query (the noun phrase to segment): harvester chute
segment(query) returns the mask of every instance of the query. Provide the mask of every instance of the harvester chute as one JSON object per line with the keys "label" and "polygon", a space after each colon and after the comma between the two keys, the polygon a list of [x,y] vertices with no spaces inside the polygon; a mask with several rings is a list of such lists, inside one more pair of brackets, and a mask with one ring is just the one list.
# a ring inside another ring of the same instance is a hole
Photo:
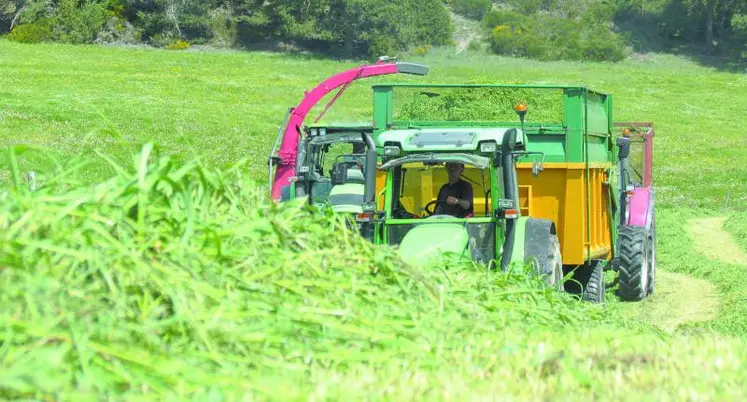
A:
{"label": "harvester chute", "polygon": [[[279,150],[277,150],[278,138],[271,152],[268,163],[269,167],[269,175],[271,179],[271,197],[276,201],[280,199],[282,188],[290,184],[290,179],[296,175],[299,138],[301,134],[301,127],[308,113],[325,96],[337,88],[343,87],[327,106],[323,113],[338,99],[342,92],[355,80],[369,77],[402,73],[417,75],[426,75],[428,70],[426,66],[413,63],[399,62],[389,62],[383,59],[372,65],[365,65],[339,73],[323,81],[310,91],[305,93],[304,97],[296,107],[289,110],[284,123],[278,135],[282,134],[282,139]],[[273,176],[273,166],[277,167]]]}

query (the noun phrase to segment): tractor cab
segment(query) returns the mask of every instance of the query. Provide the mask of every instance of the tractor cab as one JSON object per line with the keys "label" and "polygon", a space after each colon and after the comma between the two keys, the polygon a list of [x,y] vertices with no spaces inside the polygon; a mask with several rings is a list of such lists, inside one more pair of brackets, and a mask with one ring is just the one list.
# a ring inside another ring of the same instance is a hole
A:
{"label": "tractor cab", "polygon": [[370,128],[360,127],[341,128],[337,127],[314,127],[306,129],[309,135],[302,143],[300,171],[305,183],[304,194],[308,195],[311,204],[329,204],[336,212],[359,212],[364,202],[366,165],[366,136],[370,136]]}
{"label": "tractor cab", "polygon": [[[487,264],[501,257],[508,229],[505,220],[517,218],[518,191],[516,178],[515,159],[523,152],[527,139],[517,128],[474,128],[435,128],[390,130],[379,135],[377,141],[384,155],[380,169],[386,173],[384,200],[385,217],[380,232],[383,244],[398,245],[401,256],[407,260],[423,262],[430,258],[447,253]],[[458,167],[449,173],[447,166]]]}
{"label": "tractor cab", "polygon": [[309,204],[319,207],[329,206],[334,212],[352,214],[356,216],[371,208],[371,204],[374,198],[377,153],[372,138],[372,127],[363,125],[338,125],[334,126],[308,126],[303,130],[306,134],[299,142],[298,156],[299,164],[297,168],[298,174],[289,190],[297,197],[304,197],[308,199]]}

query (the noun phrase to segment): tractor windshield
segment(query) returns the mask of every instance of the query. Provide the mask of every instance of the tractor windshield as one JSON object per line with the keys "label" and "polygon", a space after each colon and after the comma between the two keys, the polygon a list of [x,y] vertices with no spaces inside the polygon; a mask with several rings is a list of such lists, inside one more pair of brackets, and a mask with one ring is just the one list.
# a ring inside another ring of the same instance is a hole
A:
{"label": "tractor windshield", "polygon": [[645,139],[639,136],[635,136],[631,138],[630,152],[628,161],[629,165],[630,180],[636,185],[640,187],[643,183],[644,171],[644,145]]}
{"label": "tractor windshield", "polygon": [[[423,155],[411,155],[387,163],[392,175],[392,217],[396,219],[411,218],[425,218],[433,216],[457,218],[490,217],[492,208],[491,195],[491,172],[487,158],[474,155],[468,155],[478,166],[455,161],[450,157],[444,158],[449,162],[433,161],[406,161],[407,158],[418,157]],[[497,181],[502,177],[497,174]]]}
{"label": "tractor windshield", "polygon": [[[337,212],[360,212],[363,201],[365,182],[366,146],[358,132],[352,134],[340,134],[316,137],[310,140],[307,148],[306,163],[310,180],[310,195],[312,203],[330,204]],[[336,165],[343,165],[347,170],[347,178],[345,183],[335,185],[332,180],[332,171]]]}
{"label": "tractor windshield", "polygon": [[[475,261],[487,264],[496,256],[495,242],[496,222],[493,216],[493,196],[490,188],[502,193],[502,177],[491,164],[477,166],[457,163],[451,162],[406,162],[390,167],[387,173],[391,184],[391,218],[386,221],[385,236],[388,244],[399,246],[400,252],[409,257],[425,255],[436,249],[468,254]],[[458,200],[449,202],[448,197],[454,197]]]}

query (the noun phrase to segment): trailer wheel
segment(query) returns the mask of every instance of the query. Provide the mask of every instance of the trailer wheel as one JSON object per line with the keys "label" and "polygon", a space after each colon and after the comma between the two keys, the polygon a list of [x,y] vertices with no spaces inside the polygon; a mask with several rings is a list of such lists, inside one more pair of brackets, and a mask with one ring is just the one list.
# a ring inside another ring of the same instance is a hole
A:
{"label": "trailer wheel", "polygon": [[648,245],[649,243],[648,252],[648,280],[647,295],[653,295],[655,288],[656,264],[656,238],[655,221],[655,217],[652,216],[652,220],[650,229],[648,235]]}
{"label": "trailer wheel", "polygon": [[633,226],[623,226],[619,233],[620,250],[619,275],[619,294],[622,299],[626,301],[639,301],[646,297],[649,287],[649,273],[650,267],[648,260],[650,255],[648,237],[645,228]]}
{"label": "trailer wheel", "polygon": [[605,293],[604,270],[602,261],[597,260],[590,262],[591,266],[589,268],[591,272],[587,283],[583,291],[582,298],[583,300],[597,304],[602,304],[605,300]]}

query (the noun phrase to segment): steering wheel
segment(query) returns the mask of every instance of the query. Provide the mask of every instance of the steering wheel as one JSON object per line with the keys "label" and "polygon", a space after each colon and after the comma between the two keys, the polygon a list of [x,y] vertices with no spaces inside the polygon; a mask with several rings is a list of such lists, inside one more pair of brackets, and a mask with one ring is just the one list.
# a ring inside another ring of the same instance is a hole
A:
{"label": "steering wheel", "polygon": [[430,216],[434,215],[435,211],[435,206],[432,210],[428,208],[432,205],[436,206],[439,204],[446,204],[446,201],[442,200],[436,200],[438,199],[430,201],[428,204],[425,205],[424,209],[428,216]]}
{"label": "steering wheel", "polygon": [[403,207],[399,206],[399,207],[394,208],[392,212],[392,217],[398,219],[406,219],[417,218],[417,216],[409,212],[405,209]]}

